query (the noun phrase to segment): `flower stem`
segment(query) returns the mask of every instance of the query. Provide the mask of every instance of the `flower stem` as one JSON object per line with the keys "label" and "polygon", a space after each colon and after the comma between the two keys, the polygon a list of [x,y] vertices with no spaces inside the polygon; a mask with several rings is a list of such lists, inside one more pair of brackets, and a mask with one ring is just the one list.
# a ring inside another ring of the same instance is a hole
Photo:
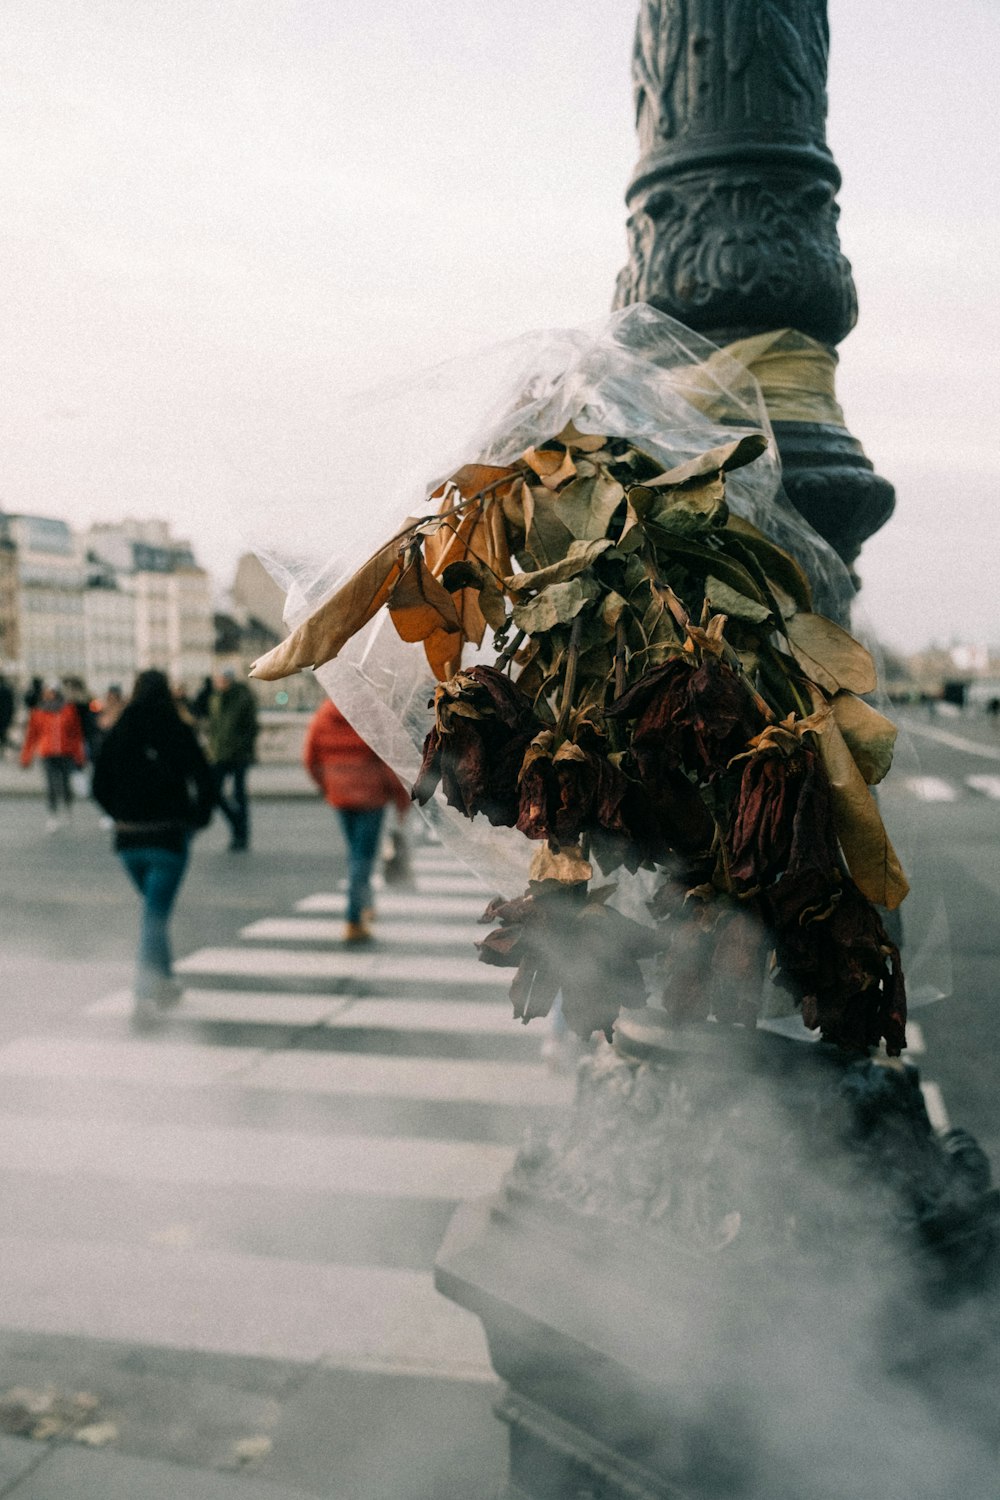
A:
{"label": "flower stem", "polygon": [[560,712],[556,727],[556,736],[557,742],[565,733],[573,701],[580,648],[580,639],[582,628],[582,618],[579,613],[573,621],[566,658],[566,668]]}
{"label": "flower stem", "polygon": [[495,665],[498,670],[503,671],[512,661],[525,638],[526,630],[520,629],[501,654],[497,657]]}
{"label": "flower stem", "polygon": [[616,623],[614,668],[615,694],[616,698],[621,697],[625,690],[626,682],[626,662],[627,650],[625,625],[623,620],[620,616]]}

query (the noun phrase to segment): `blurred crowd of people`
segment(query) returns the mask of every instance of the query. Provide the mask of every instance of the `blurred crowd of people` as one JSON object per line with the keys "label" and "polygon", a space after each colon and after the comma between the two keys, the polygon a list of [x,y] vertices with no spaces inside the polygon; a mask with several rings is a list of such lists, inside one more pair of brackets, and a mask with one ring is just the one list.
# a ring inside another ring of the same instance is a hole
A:
{"label": "blurred crowd of people", "polygon": [[[20,764],[26,769],[37,761],[43,770],[48,813],[47,828],[54,833],[71,814],[76,799],[90,796],[92,774],[106,739],[128,704],[121,686],[113,683],[102,697],[91,697],[82,679],[71,677],[47,680],[35,676],[22,698],[26,716],[19,752]],[[197,693],[189,697],[182,687],[167,685],[175,715],[194,730],[212,766],[214,800],[231,826],[231,850],[245,850],[249,844],[248,770],[254,760],[259,727],[256,701],[250,688],[228,669],[204,680]],[[12,685],[0,676],[0,758],[11,749],[18,704]]]}
{"label": "blurred crowd of people", "polygon": [[[33,680],[22,702],[27,715],[18,758],[25,770],[38,761],[44,774],[48,831],[55,833],[70,819],[77,798],[91,798],[102,811],[104,825],[113,831],[113,848],[127,878],[140,896],[141,910],[134,995],[136,1020],[147,1022],[181,997],[181,987],[173,973],[169,922],[188,865],[192,840],[218,809],[228,824],[230,852],[247,851],[251,834],[248,773],[255,759],[259,727],[256,700],[249,686],[228,669],[204,681],[193,698],[170,683],[163,671],[141,671],[128,698],[116,684],[100,698],[90,697],[81,679]],[[350,945],[371,941],[374,916],[373,881],[388,807],[396,807],[386,879],[407,880],[410,862],[403,826],[410,804],[408,789],[355,731],[331,701],[325,701],[309,723],[303,754],[304,766],[326,801],[336,810],[347,849],[347,905],[344,941]],[[12,686],[0,676],[0,755],[6,755],[17,716],[17,700]]]}

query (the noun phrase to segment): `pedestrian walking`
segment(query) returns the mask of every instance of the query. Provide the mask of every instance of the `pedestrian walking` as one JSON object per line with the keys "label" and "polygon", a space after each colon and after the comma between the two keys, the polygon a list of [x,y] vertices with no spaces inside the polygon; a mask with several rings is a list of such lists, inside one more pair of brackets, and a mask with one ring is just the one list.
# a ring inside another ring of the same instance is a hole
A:
{"label": "pedestrian walking", "polygon": [[117,722],[125,708],[126,700],[119,684],[111,684],[108,688],[97,714],[97,724],[102,744],[104,739]]}
{"label": "pedestrian walking", "polygon": [[238,681],[232,669],[226,669],[215,677],[215,690],[210,701],[207,728],[207,741],[215,782],[216,801],[231,828],[230,851],[240,851],[249,848],[250,824],[246,774],[254,760],[258,726],[256,701],[248,684]]}
{"label": "pedestrian walking", "polygon": [[8,747],[8,738],[15,712],[15,698],[13,690],[6,678],[0,676],[0,758],[4,758]]}
{"label": "pedestrian walking", "polygon": [[92,701],[85,683],[81,678],[72,676],[62,678],[62,692],[67,701],[75,706],[79,719],[84,740],[87,758],[91,763],[95,760],[100,741],[100,734],[98,726],[98,705],[96,700]]}
{"label": "pedestrian walking", "polygon": [[310,722],[303,751],[304,765],[330,805],[338,811],[348,849],[348,888],[344,942],[357,943],[370,940],[373,915],[372,881],[386,806],[394,802],[402,819],[410,809],[410,795],[388,765],[369,747],[330,700],[323,703]]}
{"label": "pedestrian walking", "polygon": [[40,687],[38,704],[30,710],[20,760],[23,767],[28,768],[36,757],[40,760],[44,769],[48,812],[47,831],[54,832],[60,827],[63,810],[67,817],[71,815],[74,799],[71,777],[74,770],[81,770],[85,763],[86,751],[80,718],[75,705],[66,700],[58,683],[48,683]]}
{"label": "pedestrian walking", "polygon": [[114,822],[114,849],[143,902],[134,993],[136,1021],[148,1023],[162,1006],[177,1002],[182,988],[173,975],[168,923],[187,867],[192,834],[209,823],[214,801],[214,782],[210,768],[193,731],[178,715],[167,677],[161,671],[147,670],[138,675],[131,699],[103,742],[94,770],[93,797]]}

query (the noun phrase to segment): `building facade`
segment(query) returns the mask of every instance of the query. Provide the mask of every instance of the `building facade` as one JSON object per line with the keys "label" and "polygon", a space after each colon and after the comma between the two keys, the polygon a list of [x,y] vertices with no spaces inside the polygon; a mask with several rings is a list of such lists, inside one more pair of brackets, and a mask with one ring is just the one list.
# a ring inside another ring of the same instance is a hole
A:
{"label": "building facade", "polygon": [[94,526],[78,535],[62,519],[24,514],[0,514],[0,671],[25,687],[32,678],[83,680],[92,694],[103,695],[113,683],[127,691],[137,671],[151,666],[164,670],[174,683],[193,692],[213,670],[214,638],[212,580],[196,561],[190,543],[173,537],[165,521],[132,521]]}
{"label": "building facade", "polygon": [[5,516],[5,530],[12,553],[12,595],[15,620],[16,656],[11,659],[11,671],[24,678],[38,676],[44,679],[83,677],[86,670],[84,616],[85,567],[82,549],[68,524],[60,519],[29,515]]}

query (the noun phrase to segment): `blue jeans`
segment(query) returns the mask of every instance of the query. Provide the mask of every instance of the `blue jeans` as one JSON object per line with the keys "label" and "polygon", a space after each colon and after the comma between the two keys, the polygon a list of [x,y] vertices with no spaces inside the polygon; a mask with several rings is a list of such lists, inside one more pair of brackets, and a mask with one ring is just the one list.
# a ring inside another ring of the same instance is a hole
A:
{"label": "blue jeans", "polygon": [[168,930],[169,918],[188,863],[188,848],[180,853],[155,847],[118,850],[119,858],[143,900],[138,956],[137,994],[155,996],[157,982],[171,975],[172,961]]}
{"label": "blue jeans", "polygon": [[365,909],[372,905],[371,879],[378,852],[380,835],[385,807],[369,810],[338,809],[348,848],[348,882],[347,921],[359,922]]}

